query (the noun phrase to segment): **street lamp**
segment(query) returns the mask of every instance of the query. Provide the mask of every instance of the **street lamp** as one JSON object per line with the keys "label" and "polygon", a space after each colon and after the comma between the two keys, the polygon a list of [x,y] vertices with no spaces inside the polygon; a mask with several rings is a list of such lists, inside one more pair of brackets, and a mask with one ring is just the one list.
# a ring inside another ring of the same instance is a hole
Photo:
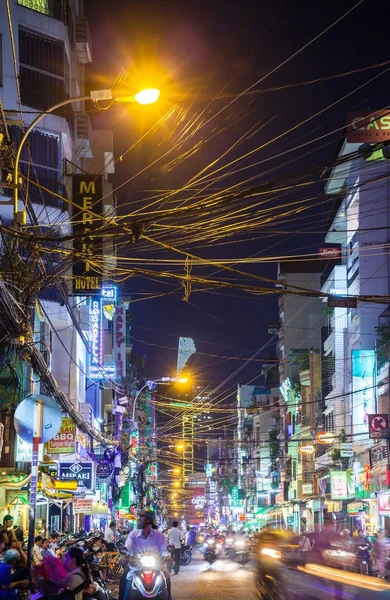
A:
{"label": "street lamp", "polygon": [[95,103],[102,100],[111,100],[114,102],[137,103],[144,105],[151,104],[157,101],[160,95],[160,91],[155,88],[148,88],[133,95],[122,96],[113,94],[111,90],[107,90],[91,91],[89,95],[69,98],[51,107],[36,117],[29,126],[22,137],[16,152],[13,171],[13,181],[12,185],[13,189],[14,218],[17,224],[22,225],[26,225],[26,214],[24,210],[19,212],[18,208],[19,196],[19,176],[18,178],[20,156],[24,145],[30,133],[45,116],[64,106],[74,103],[90,100]]}
{"label": "street lamp", "polygon": [[134,400],[132,412],[132,417],[133,425],[135,422],[135,412],[137,404],[138,399],[141,393],[147,388],[152,391],[156,388],[157,384],[162,384],[177,383],[184,384],[188,382],[188,377],[172,377],[166,376],[168,377],[163,377],[152,380],[148,380],[140,389],[137,393]]}

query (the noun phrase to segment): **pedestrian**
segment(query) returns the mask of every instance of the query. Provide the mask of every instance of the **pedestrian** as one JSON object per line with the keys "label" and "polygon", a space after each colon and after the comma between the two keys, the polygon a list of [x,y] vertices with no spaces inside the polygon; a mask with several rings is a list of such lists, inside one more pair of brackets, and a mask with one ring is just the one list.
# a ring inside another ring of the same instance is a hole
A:
{"label": "pedestrian", "polygon": [[16,594],[15,589],[23,585],[28,585],[28,580],[24,581],[13,581],[12,569],[19,559],[20,557],[19,552],[15,550],[7,550],[0,564],[0,600],[15,600]]}
{"label": "pedestrian", "polygon": [[305,532],[304,531],[299,539],[299,544],[300,550],[303,556],[308,552],[311,550],[311,545],[310,541]]}
{"label": "pedestrian", "polygon": [[0,533],[2,533],[5,539],[6,545],[7,547],[11,541],[16,539],[13,526],[14,520],[12,516],[10,515],[5,515],[4,519],[3,520],[3,526]]}
{"label": "pedestrian", "polygon": [[176,576],[179,573],[180,569],[180,558],[181,548],[182,534],[178,527],[179,524],[178,521],[173,521],[172,526],[168,533],[168,543],[172,548],[172,557],[174,561],[174,572]]}
{"label": "pedestrian", "polygon": [[194,546],[196,543],[197,535],[196,531],[194,527],[191,527],[188,532],[186,541],[187,545]]}
{"label": "pedestrian", "polygon": [[52,548],[50,548],[49,541],[49,539],[45,538],[42,539],[41,550],[41,554],[43,559],[45,559],[49,557],[49,556],[56,557],[56,555]]}
{"label": "pedestrian", "polygon": [[49,541],[49,547],[53,552],[56,557],[57,553],[57,552],[59,548],[60,538],[60,534],[57,532],[53,532],[53,533]]}
{"label": "pedestrian", "polygon": [[105,529],[104,535],[104,539],[107,549],[108,552],[114,552],[116,551],[116,547],[115,543],[117,539],[116,525],[116,521],[111,521],[110,525]]}
{"label": "pedestrian", "polygon": [[33,555],[32,563],[34,567],[38,567],[42,565],[43,559],[41,551],[42,542],[43,538],[40,536],[36,536],[34,540]]}

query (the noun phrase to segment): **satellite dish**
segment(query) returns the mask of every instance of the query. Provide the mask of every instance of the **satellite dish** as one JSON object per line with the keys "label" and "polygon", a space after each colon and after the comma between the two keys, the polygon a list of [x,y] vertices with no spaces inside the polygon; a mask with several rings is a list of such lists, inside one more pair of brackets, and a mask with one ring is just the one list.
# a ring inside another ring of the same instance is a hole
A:
{"label": "satellite dish", "polygon": [[14,425],[17,433],[26,442],[32,443],[33,439],[34,420],[35,406],[36,402],[40,402],[43,406],[42,429],[42,434],[40,443],[46,443],[57,435],[60,429],[62,421],[62,413],[54,398],[39,394],[29,396],[20,403],[17,408],[14,415]]}

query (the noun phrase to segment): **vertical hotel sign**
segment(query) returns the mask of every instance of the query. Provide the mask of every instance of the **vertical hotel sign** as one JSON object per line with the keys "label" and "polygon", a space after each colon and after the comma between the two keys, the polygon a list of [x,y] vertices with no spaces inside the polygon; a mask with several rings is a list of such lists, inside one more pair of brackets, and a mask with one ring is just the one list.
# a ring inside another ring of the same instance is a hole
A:
{"label": "vertical hotel sign", "polygon": [[72,294],[77,295],[100,295],[102,279],[101,270],[96,268],[95,256],[102,256],[103,244],[102,236],[94,234],[95,230],[101,228],[102,222],[95,215],[102,216],[103,209],[102,194],[102,175],[86,175],[73,175],[72,197],[73,207],[73,232],[76,236],[73,243],[75,258],[73,265],[73,281]]}

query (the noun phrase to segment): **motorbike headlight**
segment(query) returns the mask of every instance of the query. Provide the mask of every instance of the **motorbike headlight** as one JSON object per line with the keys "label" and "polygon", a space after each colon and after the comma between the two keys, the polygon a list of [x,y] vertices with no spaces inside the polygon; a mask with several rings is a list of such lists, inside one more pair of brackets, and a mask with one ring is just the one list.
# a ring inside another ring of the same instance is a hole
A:
{"label": "motorbike headlight", "polygon": [[245,543],[246,542],[240,541],[236,541],[235,544],[236,547],[242,547],[240,548],[244,547]]}
{"label": "motorbike headlight", "polygon": [[281,559],[282,556],[280,552],[279,551],[272,548],[262,548],[261,550],[261,554],[262,556],[266,556],[275,560],[277,560]]}
{"label": "motorbike headlight", "polygon": [[219,549],[223,548],[222,547],[222,544],[218,543],[220,544],[216,544],[216,548]]}
{"label": "motorbike headlight", "polygon": [[226,543],[231,544],[233,543],[233,539],[232,538],[228,538],[227,540],[226,538]]}
{"label": "motorbike headlight", "polygon": [[146,567],[153,567],[156,565],[156,561],[155,557],[151,556],[142,556],[141,559],[141,564]]}
{"label": "motorbike headlight", "polygon": [[206,540],[206,544],[209,546],[210,546],[214,545],[215,541],[216,540],[211,539],[207,541]]}

